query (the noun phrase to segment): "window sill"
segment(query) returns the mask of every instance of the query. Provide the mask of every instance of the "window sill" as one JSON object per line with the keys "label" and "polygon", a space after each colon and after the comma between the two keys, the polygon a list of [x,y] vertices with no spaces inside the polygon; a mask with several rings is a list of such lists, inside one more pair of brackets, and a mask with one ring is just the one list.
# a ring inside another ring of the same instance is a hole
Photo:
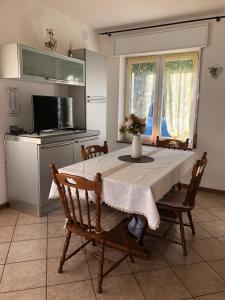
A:
{"label": "window sill", "polygon": [[[155,144],[151,142],[148,142],[144,141],[143,140],[142,145],[146,146],[150,146],[157,147],[156,144]],[[123,140],[117,140],[117,143],[131,144],[132,143],[131,141]],[[191,151],[197,148],[195,147],[191,147],[193,148],[188,148],[187,151]]]}

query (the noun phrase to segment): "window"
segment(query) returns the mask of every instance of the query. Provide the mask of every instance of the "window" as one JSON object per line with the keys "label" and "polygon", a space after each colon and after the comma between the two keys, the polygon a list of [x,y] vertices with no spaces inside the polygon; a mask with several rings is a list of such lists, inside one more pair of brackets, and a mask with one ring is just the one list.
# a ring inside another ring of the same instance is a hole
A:
{"label": "window", "polygon": [[144,140],[154,140],[158,134],[161,138],[174,138],[182,140],[189,138],[191,143],[193,143],[194,130],[196,117],[198,82],[198,72],[199,52],[190,52],[188,53],[180,53],[155,56],[137,57],[131,57],[127,58],[127,85],[125,111],[126,115],[133,113],[140,117],[145,117],[147,125],[143,137]]}

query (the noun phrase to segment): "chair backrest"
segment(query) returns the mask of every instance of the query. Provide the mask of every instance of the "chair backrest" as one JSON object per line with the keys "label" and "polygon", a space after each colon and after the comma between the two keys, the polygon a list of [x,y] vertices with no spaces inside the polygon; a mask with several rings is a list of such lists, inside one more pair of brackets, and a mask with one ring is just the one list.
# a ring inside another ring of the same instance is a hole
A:
{"label": "chair backrest", "polygon": [[106,141],[105,141],[103,146],[96,145],[92,145],[85,148],[83,144],[81,147],[81,153],[83,160],[87,160],[95,157],[100,156],[103,154],[107,154],[108,152],[108,146]]}
{"label": "chair backrest", "polygon": [[189,139],[187,138],[185,142],[180,141],[175,139],[167,139],[161,140],[160,141],[159,136],[157,136],[156,141],[156,146],[159,147],[167,148],[172,149],[187,150],[188,148],[189,143]]}
{"label": "chair backrest", "polygon": [[[54,164],[51,164],[50,166],[54,182],[57,186],[58,191],[61,202],[64,208],[65,214],[67,220],[67,224],[72,224],[78,233],[85,236],[92,236],[101,233],[101,203],[102,181],[101,174],[99,173],[96,174],[95,180],[91,181],[79,176],[71,175],[63,173],[59,173]],[[95,193],[95,214],[93,219],[91,216],[91,214],[89,198],[89,192]]]}
{"label": "chair backrest", "polygon": [[207,156],[207,152],[204,152],[202,156],[201,160],[197,160],[193,168],[192,173],[192,177],[189,185],[187,191],[186,195],[185,200],[183,203],[183,205],[188,206],[192,208],[195,206],[195,200],[196,194],[198,190],[204,171],[208,161]]}

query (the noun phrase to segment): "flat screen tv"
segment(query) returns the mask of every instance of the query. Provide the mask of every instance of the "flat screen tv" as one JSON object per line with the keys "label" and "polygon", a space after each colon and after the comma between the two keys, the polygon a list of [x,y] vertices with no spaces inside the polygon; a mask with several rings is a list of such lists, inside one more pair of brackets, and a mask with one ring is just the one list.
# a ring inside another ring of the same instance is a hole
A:
{"label": "flat screen tv", "polygon": [[74,107],[74,98],[59,97],[51,96],[46,96],[32,95],[33,117],[33,131],[38,133],[41,131],[51,130],[74,129],[74,113],[73,115]]}

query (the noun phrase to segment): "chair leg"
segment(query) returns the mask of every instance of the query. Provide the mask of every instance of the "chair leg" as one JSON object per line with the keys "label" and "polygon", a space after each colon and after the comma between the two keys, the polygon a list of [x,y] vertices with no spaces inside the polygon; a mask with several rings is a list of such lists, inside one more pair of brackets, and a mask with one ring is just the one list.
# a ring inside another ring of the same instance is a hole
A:
{"label": "chair leg", "polygon": [[191,212],[189,211],[187,212],[190,224],[190,225],[192,232],[193,236],[195,234],[195,230],[192,218]]}
{"label": "chair leg", "polygon": [[99,267],[98,282],[98,287],[97,289],[98,293],[102,293],[102,289],[103,273],[104,261],[104,257],[105,247],[103,242],[102,245],[101,256],[99,262]]}
{"label": "chair leg", "polygon": [[58,269],[58,273],[61,273],[62,272],[62,268],[64,264],[66,258],[66,254],[68,249],[71,236],[71,232],[68,231],[67,234],[66,239],[64,244],[63,253],[60,260],[60,264]]}
{"label": "chair leg", "polygon": [[183,250],[184,257],[185,256],[187,256],[186,243],[185,234],[183,222],[182,215],[181,211],[178,216],[179,220],[180,229],[181,239]]}
{"label": "chair leg", "polygon": [[181,191],[181,183],[179,181],[177,185],[178,186],[178,190]]}

